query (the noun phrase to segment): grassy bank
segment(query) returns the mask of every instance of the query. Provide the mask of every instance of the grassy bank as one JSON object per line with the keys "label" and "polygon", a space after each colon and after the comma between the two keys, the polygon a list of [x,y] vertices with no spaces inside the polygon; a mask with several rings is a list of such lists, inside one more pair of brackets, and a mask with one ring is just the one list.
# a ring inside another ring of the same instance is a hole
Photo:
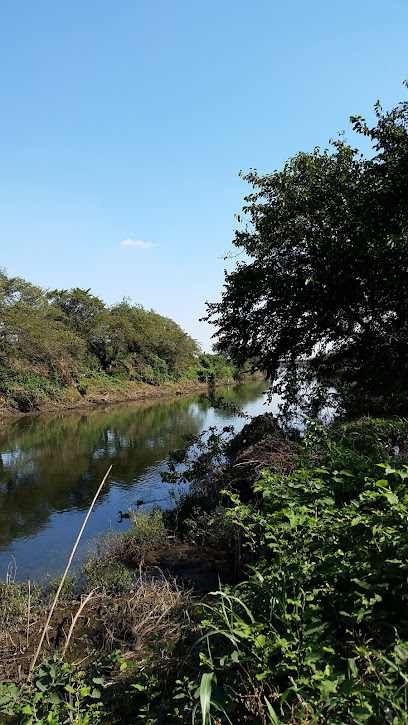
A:
{"label": "grassy bank", "polygon": [[10,277],[0,268],[0,311],[2,322],[2,334],[0,340],[0,410],[22,413],[81,405],[82,399],[87,403],[129,399],[150,395],[155,396],[155,388],[188,389],[193,385],[207,384],[212,385],[239,380],[248,372],[248,365],[239,368],[223,355],[202,353],[198,344],[171,319],[126,300],[110,307],[88,290],[77,288],[69,290],[45,290],[21,278]]}
{"label": "grassy bank", "polygon": [[[261,373],[251,373],[247,371],[230,370],[229,366],[216,368],[217,374],[197,364],[178,379],[147,383],[129,379],[122,375],[100,373],[83,377],[75,384],[56,383],[50,387],[48,378],[32,375],[14,382],[7,394],[0,395],[0,415],[4,417],[14,417],[28,413],[37,413],[79,408],[135,400],[151,399],[174,395],[185,394],[214,387],[258,380],[264,377]],[[217,357],[209,355],[205,358]]]}
{"label": "grassy bank", "polygon": [[[41,654],[46,663],[28,682],[26,672],[43,621],[47,597],[41,589],[32,590],[29,623],[28,586],[7,581],[1,589],[3,677],[0,706],[19,722],[70,722],[149,723],[271,723],[275,725],[328,725],[407,723],[408,620],[406,615],[408,560],[408,423],[404,420],[363,420],[325,428],[312,421],[302,443],[286,441],[271,415],[252,420],[235,438],[227,428],[190,441],[170,457],[166,479],[190,481],[190,494],[178,498],[171,513],[134,514],[132,527],[123,534],[109,533],[100,540],[84,567],[81,594],[72,600],[74,582],[69,583]],[[211,565],[225,583],[212,594],[191,590],[194,555],[198,568]],[[71,632],[71,616],[83,607]]]}

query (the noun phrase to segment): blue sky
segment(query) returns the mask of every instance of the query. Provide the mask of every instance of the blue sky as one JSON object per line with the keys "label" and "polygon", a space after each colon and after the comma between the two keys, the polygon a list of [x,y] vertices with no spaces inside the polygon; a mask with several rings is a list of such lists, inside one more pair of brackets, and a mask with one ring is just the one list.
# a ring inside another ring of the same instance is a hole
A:
{"label": "blue sky", "polygon": [[236,219],[249,188],[237,175],[253,166],[263,174],[281,168],[288,157],[317,145],[327,147],[329,139],[344,129],[349,140],[355,144],[347,119],[354,113],[373,119],[372,107],[377,98],[389,109],[408,96],[401,82],[408,77],[408,0],[344,0],[276,1],[208,0],[16,0],[0,3],[0,88],[2,107],[0,118],[0,263],[10,275],[20,276],[49,289],[82,286],[111,304],[125,297],[174,319],[209,351],[212,328],[197,319],[205,313],[205,300],[216,301],[222,290],[225,253],[231,249]]}

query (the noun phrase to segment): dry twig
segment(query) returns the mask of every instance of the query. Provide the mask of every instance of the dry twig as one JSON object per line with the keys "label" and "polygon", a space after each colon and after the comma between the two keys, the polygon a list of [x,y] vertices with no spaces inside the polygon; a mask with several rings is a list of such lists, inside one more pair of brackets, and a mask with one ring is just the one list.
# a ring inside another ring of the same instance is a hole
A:
{"label": "dry twig", "polygon": [[77,621],[82,611],[85,606],[89,601],[95,592],[93,590],[82,600],[80,605],[75,615],[72,620],[72,621],[66,640],[65,644],[63,648],[62,653],[64,655],[68,647],[70,639]]}

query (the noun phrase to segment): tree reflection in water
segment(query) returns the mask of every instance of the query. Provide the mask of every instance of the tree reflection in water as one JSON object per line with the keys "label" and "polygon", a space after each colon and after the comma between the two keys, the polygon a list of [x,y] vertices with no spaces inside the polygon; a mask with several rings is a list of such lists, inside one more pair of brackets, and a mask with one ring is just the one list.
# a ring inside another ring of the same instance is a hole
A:
{"label": "tree reflection in water", "polygon": [[[70,551],[68,542],[76,531],[76,517],[80,521],[108,467],[113,463],[113,470],[92,515],[93,523],[88,529],[88,537],[95,530],[106,529],[110,521],[116,526],[115,516],[118,509],[136,508],[136,499],[143,499],[148,507],[169,500],[169,486],[161,482],[159,473],[170,450],[180,446],[184,434],[197,434],[214,422],[222,425],[227,421],[242,426],[243,421],[227,411],[212,411],[204,394],[121,404],[78,411],[61,412],[50,415],[29,416],[12,421],[5,420],[0,422],[0,578],[4,578],[12,553],[17,557],[18,578],[40,576],[45,569],[60,570]],[[216,390],[226,400],[242,405],[259,403],[259,413],[264,411],[262,394],[266,387],[265,382]],[[34,573],[30,565],[34,550],[40,562],[44,558],[43,570]]]}

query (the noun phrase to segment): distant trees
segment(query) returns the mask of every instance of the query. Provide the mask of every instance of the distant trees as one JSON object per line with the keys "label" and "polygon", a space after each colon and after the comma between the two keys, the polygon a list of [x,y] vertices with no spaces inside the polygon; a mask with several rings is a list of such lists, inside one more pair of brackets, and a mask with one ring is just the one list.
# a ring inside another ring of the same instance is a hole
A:
{"label": "distant trees", "polygon": [[[333,151],[316,149],[311,153],[299,153],[287,162],[283,170],[262,177],[254,170],[242,177],[255,189],[246,198],[244,230],[236,232],[234,244],[247,255],[227,277],[221,302],[208,304],[208,319],[217,326],[219,349],[227,351],[237,365],[250,358],[257,361],[273,381],[273,389],[284,394],[288,405],[298,403],[302,382],[310,382],[306,395],[309,411],[315,413],[334,396],[341,408],[350,412],[406,411],[408,386],[408,102],[403,102],[387,113],[376,103],[376,125],[371,129],[359,115],[351,119],[354,130],[370,139],[373,145],[374,157],[366,159],[342,139],[332,142]],[[299,366],[298,360],[312,356],[313,360],[307,367]]]}
{"label": "distant trees", "polygon": [[85,351],[85,342],[80,336],[66,328],[64,324],[54,316],[43,290],[20,278],[8,278],[4,271],[0,270],[0,364],[8,363],[14,371],[22,373],[36,368],[49,376],[60,376],[66,383],[77,369],[78,361]]}
{"label": "distant trees", "polygon": [[142,373],[146,366],[163,364],[168,374],[172,375],[185,369],[191,365],[199,351],[197,343],[172,320],[162,316],[153,311],[147,311],[140,305],[133,305],[126,299],[111,307],[106,307],[101,299],[91,294],[89,290],[75,289],[69,290],[55,290],[46,294],[55,316],[59,320],[86,342],[89,353],[97,359],[102,369],[106,371],[112,366],[124,366],[128,372],[133,369],[134,374]]}
{"label": "distant trees", "polygon": [[[99,297],[83,289],[45,291],[20,278],[12,278],[0,270],[0,394],[17,397],[20,409],[29,409],[34,399],[53,392],[59,396],[61,386],[74,383],[80,376],[107,373],[155,384],[178,377],[195,362],[200,350],[197,343],[172,320],[125,300],[108,308]],[[32,391],[27,399],[27,386]]]}

